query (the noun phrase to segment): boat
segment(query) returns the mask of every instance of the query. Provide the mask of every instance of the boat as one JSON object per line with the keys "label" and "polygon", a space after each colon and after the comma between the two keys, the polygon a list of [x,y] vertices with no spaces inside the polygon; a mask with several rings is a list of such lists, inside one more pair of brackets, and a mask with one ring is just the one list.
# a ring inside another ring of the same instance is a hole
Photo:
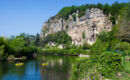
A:
{"label": "boat", "polygon": [[15,66],[23,66],[25,64],[23,63],[16,63]]}
{"label": "boat", "polygon": [[42,63],[42,66],[47,66],[49,64],[47,63]]}

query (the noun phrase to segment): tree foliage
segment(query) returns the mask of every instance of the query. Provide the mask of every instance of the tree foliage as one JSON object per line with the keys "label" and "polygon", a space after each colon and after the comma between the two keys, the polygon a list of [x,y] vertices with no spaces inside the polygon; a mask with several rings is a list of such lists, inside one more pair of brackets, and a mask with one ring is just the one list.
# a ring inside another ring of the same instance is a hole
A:
{"label": "tree foliage", "polygon": [[130,6],[130,2],[128,5],[128,6],[121,10],[123,11],[121,13],[118,21],[119,23],[118,27],[118,31],[116,35],[117,35],[117,37],[124,41],[126,41],[130,42],[130,8],[129,10]]}
{"label": "tree foliage", "polygon": [[111,5],[107,4],[107,3],[103,5],[103,4],[100,3],[96,4],[89,4],[78,6],[65,7],[60,10],[56,16],[61,17],[65,19],[68,19],[70,14],[76,13],[77,10],[79,10],[79,17],[83,17],[81,16],[85,15],[86,10],[89,9],[94,8],[98,8],[104,11],[103,12],[103,13],[108,16],[110,14],[111,14],[110,19],[114,25],[115,23],[116,25],[116,20],[118,17],[121,9],[125,7],[127,4],[128,3],[120,3],[116,2]]}
{"label": "tree foliage", "polygon": [[65,7],[60,10],[58,14],[58,16],[63,17],[61,18],[67,19],[71,13],[72,14],[74,12],[76,12],[76,7],[74,6],[70,6],[72,7]]}
{"label": "tree foliage", "polygon": [[0,59],[5,59],[9,53],[10,54],[12,52],[12,48],[10,46],[8,42],[5,38],[1,37],[0,38]]}
{"label": "tree foliage", "polygon": [[107,52],[105,52],[100,55],[99,63],[101,64],[101,68],[100,71],[103,76],[113,75],[111,74],[118,72],[122,70],[122,69],[121,57],[122,56],[117,53]]}
{"label": "tree foliage", "polygon": [[14,36],[10,38],[8,38],[0,37],[0,60],[7,59],[8,56],[10,55],[14,55],[16,57],[26,56],[29,57],[35,52],[37,52],[37,49],[34,44],[35,38],[35,36],[26,34],[25,33],[21,33],[21,34],[15,37]]}
{"label": "tree foliage", "polygon": [[58,43],[59,44],[67,44],[71,43],[72,39],[71,38],[65,31],[62,31],[52,34],[47,35],[43,40],[42,43],[44,45],[51,41],[54,42]]}

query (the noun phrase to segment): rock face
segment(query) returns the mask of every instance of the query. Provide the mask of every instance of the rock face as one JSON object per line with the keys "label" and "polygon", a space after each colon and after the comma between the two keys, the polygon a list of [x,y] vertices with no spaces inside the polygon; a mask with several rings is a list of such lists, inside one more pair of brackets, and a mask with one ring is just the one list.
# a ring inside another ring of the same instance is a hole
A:
{"label": "rock face", "polygon": [[[78,15],[78,10],[77,12],[72,14],[73,15],[70,15],[68,20],[65,20],[61,18],[60,19],[56,18],[55,17],[50,19],[46,22],[44,24],[43,28],[42,28],[40,36],[43,37],[49,35],[47,34],[52,34],[59,31],[64,30],[65,30],[72,39],[72,44],[78,45],[82,45],[83,43],[87,43],[91,45],[96,41],[96,38],[98,34],[102,31],[110,31],[112,28],[112,24],[109,20],[109,19],[105,14],[104,16],[103,11],[97,8],[93,8],[91,9],[87,9],[85,15],[79,18]],[[74,16],[75,14],[76,20],[73,20],[75,19],[71,16]]]}

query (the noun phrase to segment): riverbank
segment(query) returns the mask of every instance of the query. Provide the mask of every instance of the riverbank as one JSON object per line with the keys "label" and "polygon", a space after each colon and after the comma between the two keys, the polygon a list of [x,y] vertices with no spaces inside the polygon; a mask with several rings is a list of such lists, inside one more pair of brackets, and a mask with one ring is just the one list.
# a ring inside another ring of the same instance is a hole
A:
{"label": "riverbank", "polygon": [[72,49],[74,48],[68,49],[61,49],[54,47],[55,48],[51,48],[43,49],[41,52],[41,54],[46,55],[60,55],[65,56],[63,55],[68,56],[79,56],[81,54],[89,54],[89,50],[85,50],[80,48],[76,48]]}
{"label": "riverbank", "polygon": [[[28,58],[26,56],[20,57],[15,58],[17,57],[10,57],[10,56],[6,59],[9,60],[26,60]],[[12,54],[11,56],[13,56]]]}

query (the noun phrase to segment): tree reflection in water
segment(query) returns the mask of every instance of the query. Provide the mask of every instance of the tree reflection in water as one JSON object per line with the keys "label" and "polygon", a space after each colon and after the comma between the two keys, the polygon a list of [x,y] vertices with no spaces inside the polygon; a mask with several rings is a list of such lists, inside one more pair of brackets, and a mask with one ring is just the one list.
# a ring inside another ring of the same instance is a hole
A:
{"label": "tree reflection in water", "polygon": [[[24,62],[24,66],[18,67],[15,66],[15,63],[17,62],[10,62],[12,63],[6,62],[1,62],[0,65],[0,79],[5,80],[69,80],[69,79],[71,75],[71,71],[70,73],[72,66],[73,62],[74,64],[75,58],[76,57],[70,57],[54,56],[41,56],[36,60],[29,60]],[[45,66],[40,65],[44,62],[49,63],[47,64],[49,65]]]}

